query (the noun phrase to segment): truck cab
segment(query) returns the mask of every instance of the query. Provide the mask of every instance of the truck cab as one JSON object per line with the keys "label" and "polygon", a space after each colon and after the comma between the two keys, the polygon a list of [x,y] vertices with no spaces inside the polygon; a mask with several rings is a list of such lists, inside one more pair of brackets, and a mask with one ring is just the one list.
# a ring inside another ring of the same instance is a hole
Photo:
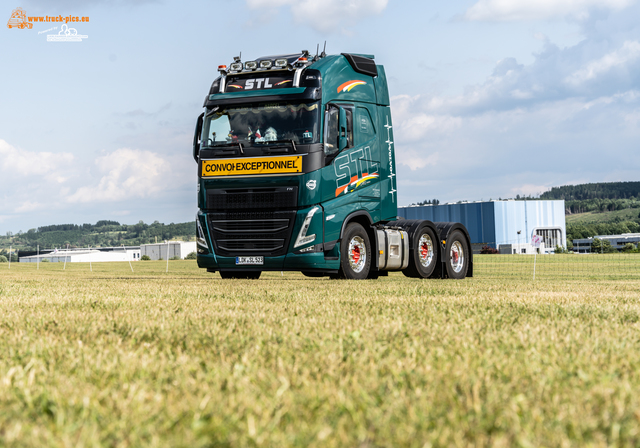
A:
{"label": "truck cab", "polygon": [[[409,226],[417,227],[415,222],[397,221],[397,192],[393,130],[388,92],[384,67],[376,64],[372,55],[350,54],[310,56],[307,51],[296,54],[265,57],[243,63],[238,57],[229,67],[219,66],[220,76],[214,80],[204,102],[204,111],[198,119],[193,144],[193,156],[198,165],[198,212],[196,221],[199,266],[224,277],[257,278],[263,270],[295,270],[310,276],[326,275],[349,278],[374,278],[391,270],[415,271],[409,251],[420,261],[419,249],[410,245]],[[429,243],[423,241],[425,257],[432,265],[428,276],[434,275],[439,259],[438,225],[422,222],[422,227],[428,227]],[[464,276],[468,275],[471,257],[468,235],[459,250],[464,250]],[[391,246],[387,240],[397,236],[399,243]]]}

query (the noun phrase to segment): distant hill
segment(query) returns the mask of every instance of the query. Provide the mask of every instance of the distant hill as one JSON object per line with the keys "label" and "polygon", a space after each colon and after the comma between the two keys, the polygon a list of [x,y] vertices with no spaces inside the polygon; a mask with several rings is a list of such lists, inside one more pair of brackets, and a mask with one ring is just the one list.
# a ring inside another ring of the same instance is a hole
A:
{"label": "distant hill", "polygon": [[625,233],[634,233],[640,231],[640,182],[612,182],[608,183],[595,183],[554,187],[549,191],[540,195],[540,199],[546,199],[551,200],[564,199],[567,217],[567,239],[570,241],[574,239],[592,237],[596,235],[607,235]]}
{"label": "distant hill", "polygon": [[546,199],[550,200],[563,199],[566,201],[573,200],[606,199],[621,199],[640,198],[640,182],[611,182],[609,183],[595,183],[554,187],[549,191],[541,194],[539,199]]}
{"label": "distant hill", "polygon": [[553,187],[551,190],[540,195],[540,199],[546,199],[550,200],[565,199],[566,215],[579,213],[596,212],[609,212],[630,209],[640,208],[640,182],[612,182],[610,183],[596,183],[576,185],[569,185],[557,187]]}
{"label": "distant hill", "polygon": [[68,224],[43,226],[24,233],[0,236],[0,248],[8,248],[10,244],[13,248],[32,249],[39,245],[41,249],[63,248],[67,246],[74,247],[108,247],[124,245],[136,245],[145,244],[167,240],[182,240],[187,241],[195,239],[195,222],[163,224],[156,221],[150,225],[141,221],[133,225],[120,224],[116,221],[103,220],[93,224]]}

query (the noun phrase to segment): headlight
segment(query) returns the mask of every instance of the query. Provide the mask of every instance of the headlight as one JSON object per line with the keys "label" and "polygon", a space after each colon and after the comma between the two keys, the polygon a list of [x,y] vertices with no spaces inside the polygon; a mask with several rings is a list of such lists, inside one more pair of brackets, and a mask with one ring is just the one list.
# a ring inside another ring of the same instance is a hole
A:
{"label": "headlight", "polygon": [[310,235],[306,235],[310,225],[311,220],[316,211],[320,210],[319,207],[313,207],[308,213],[299,232],[298,236],[294,245],[294,248],[313,242],[317,236],[314,234]]}

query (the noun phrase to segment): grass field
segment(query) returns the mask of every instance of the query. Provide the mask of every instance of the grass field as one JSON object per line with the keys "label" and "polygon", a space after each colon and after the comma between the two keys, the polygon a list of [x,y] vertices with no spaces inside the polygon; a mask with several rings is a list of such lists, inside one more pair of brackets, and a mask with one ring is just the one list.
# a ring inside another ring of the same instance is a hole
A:
{"label": "grass field", "polygon": [[164,262],[138,262],[132,274],[127,263],[86,264],[68,264],[65,271],[56,263],[0,265],[0,446],[94,447],[179,446],[330,446],[370,447],[387,446],[640,446],[640,281],[637,277],[556,279],[502,278],[481,274],[498,258],[476,257],[476,277],[462,281],[409,279],[394,273],[375,281],[336,281],[306,278],[296,273],[267,273],[259,280],[225,280],[197,269],[194,262],[172,261],[166,274]]}

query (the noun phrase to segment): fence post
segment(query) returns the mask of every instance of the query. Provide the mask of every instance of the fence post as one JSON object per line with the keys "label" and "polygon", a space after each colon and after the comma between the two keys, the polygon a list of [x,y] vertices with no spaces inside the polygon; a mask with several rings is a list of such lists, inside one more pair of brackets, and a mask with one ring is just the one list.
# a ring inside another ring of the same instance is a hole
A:
{"label": "fence post", "polygon": [[169,241],[167,241],[167,254],[166,269],[166,273],[168,273],[169,257]]}
{"label": "fence post", "polygon": [[[125,257],[129,258],[127,256],[126,247],[125,249],[124,244],[122,244],[123,249],[125,252]],[[131,264],[131,260],[129,259],[128,259],[130,266],[132,272],[134,272]]]}

